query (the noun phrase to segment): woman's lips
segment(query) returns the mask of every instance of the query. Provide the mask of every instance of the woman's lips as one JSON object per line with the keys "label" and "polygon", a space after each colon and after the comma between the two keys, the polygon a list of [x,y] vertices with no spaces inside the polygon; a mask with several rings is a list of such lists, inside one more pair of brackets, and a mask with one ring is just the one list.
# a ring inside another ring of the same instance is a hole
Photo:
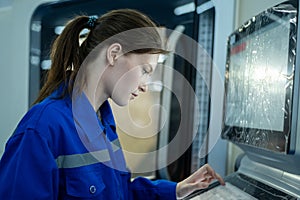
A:
{"label": "woman's lips", "polygon": [[139,95],[135,93],[132,93],[132,94],[133,97],[137,97]]}

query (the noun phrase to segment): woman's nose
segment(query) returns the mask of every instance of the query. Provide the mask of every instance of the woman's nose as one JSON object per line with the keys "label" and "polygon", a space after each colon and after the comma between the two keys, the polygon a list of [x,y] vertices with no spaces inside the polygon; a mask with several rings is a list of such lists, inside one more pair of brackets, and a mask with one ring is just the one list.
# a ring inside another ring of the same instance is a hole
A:
{"label": "woman's nose", "polygon": [[148,90],[148,86],[145,84],[141,84],[139,87],[139,91],[144,92],[146,92]]}

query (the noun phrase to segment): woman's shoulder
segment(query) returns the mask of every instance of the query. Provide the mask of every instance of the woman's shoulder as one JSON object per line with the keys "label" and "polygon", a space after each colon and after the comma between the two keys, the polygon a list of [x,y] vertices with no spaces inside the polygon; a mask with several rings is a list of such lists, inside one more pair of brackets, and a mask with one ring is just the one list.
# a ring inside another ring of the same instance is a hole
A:
{"label": "woman's shoulder", "polygon": [[67,119],[72,117],[71,105],[69,104],[67,99],[60,99],[46,98],[46,99],[39,103],[31,107],[28,111],[23,117],[19,123],[17,127],[18,132],[23,132],[24,129],[28,129],[43,130],[48,128],[51,126],[53,127],[66,121]]}
{"label": "woman's shoulder", "polygon": [[18,124],[13,134],[9,139],[8,144],[15,145],[21,145],[20,142],[30,137],[38,140],[35,141],[44,142],[54,155],[55,156],[59,155],[59,147],[65,145],[64,142],[69,141],[65,138],[70,139],[69,135],[74,131],[74,123],[71,110],[68,104],[65,99],[51,99],[49,98],[31,107]]}

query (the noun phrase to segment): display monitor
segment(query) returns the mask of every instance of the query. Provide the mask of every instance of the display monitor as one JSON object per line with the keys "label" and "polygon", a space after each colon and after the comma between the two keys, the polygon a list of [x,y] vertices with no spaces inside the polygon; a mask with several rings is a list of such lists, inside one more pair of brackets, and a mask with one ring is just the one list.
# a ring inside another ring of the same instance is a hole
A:
{"label": "display monitor", "polygon": [[[283,162],[284,157],[280,155],[295,154],[296,146],[298,116],[299,76],[299,70],[296,65],[297,57],[297,37],[298,1],[294,0],[285,2],[271,8],[249,19],[244,25],[239,28],[228,37],[226,69],[225,72],[225,86],[224,109],[222,133],[222,138],[229,140],[237,144],[247,151],[252,152],[254,157],[258,157],[267,163],[268,158],[272,157],[273,153],[280,154],[277,158]],[[258,153],[261,155],[254,155]]]}

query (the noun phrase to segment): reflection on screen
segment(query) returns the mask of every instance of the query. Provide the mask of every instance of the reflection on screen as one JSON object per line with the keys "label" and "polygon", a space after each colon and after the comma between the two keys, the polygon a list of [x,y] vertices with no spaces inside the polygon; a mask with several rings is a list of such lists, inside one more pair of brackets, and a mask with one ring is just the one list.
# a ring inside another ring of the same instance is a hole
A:
{"label": "reflection on screen", "polygon": [[256,200],[256,198],[252,197],[252,196],[236,187],[231,184],[227,182],[225,186],[218,186],[202,194],[190,199],[191,200]]}
{"label": "reflection on screen", "polygon": [[[250,36],[236,45],[232,46],[230,60],[231,65],[229,69],[229,81],[227,99],[228,112],[232,113],[232,115],[227,115],[226,124],[234,126],[272,130],[283,131],[284,119],[284,109],[286,93],[285,87],[287,80],[286,81],[288,58],[289,36],[289,29],[278,25],[274,27],[274,25],[270,25],[257,34]],[[290,25],[287,22],[286,26]]]}
{"label": "reflection on screen", "polygon": [[263,26],[259,26],[260,22],[256,22],[254,31],[249,34],[243,33],[243,35],[233,34],[230,38],[228,49],[226,72],[225,115],[224,119],[225,129],[223,133],[223,137],[238,142],[268,149],[279,152],[286,152],[288,140],[286,121],[290,115],[290,109],[292,89],[293,74],[289,68],[290,50],[290,42],[291,26],[289,17],[283,17],[276,21],[271,20]]}

